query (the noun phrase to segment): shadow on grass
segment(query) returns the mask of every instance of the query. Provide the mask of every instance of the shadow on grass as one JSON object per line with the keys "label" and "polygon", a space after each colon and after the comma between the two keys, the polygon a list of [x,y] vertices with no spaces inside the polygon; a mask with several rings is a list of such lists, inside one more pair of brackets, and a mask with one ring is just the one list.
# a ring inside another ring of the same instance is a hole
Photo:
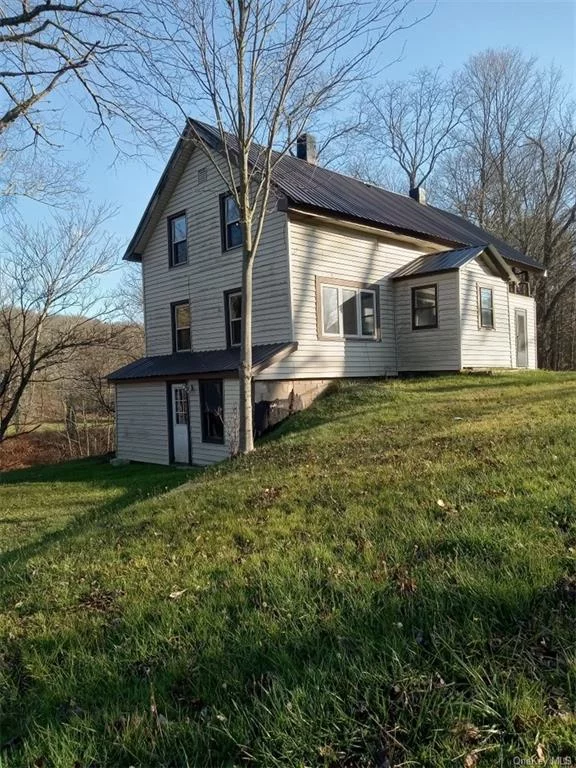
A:
{"label": "shadow on grass", "polygon": [[[88,459],[60,464],[9,472],[3,475],[0,490],[5,486],[28,484],[46,484],[46,499],[53,497],[60,483],[77,484],[81,487],[120,491],[119,495],[104,503],[87,504],[86,510],[67,519],[64,526],[0,553],[0,569],[12,570],[18,564],[25,568],[28,559],[42,554],[53,545],[68,545],[76,539],[106,528],[115,521],[118,515],[136,503],[151,497],[157,498],[201,476],[204,470],[191,468],[185,471],[171,467],[131,464],[116,468],[103,459]],[[15,516],[5,518],[2,522],[6,524],[24,523],[31,519]],[[44,521],[51,516],[48,508]],[[0,589],[0,595],[6,584],[5,579]]]}
{"label": "shadow on grass", "polygon": [[[2,731],[14,754],[27,734],[48,728],[56,741],[77,740],[77,766],[154,766],[310,765],[338,767],[405,764],[453,765],[458,746],[457,739],[447,751],[446,739],[460,722],[471,722],[500,754],[531,756],[545,713],[545,701],[571,697],[568,676],[570,640],[575,613],[559,583],[513,589],[503,583],[493,591],[427,584],[419,593],[401,596],[391,583],[373,589],[364,598],[309,575],[307,588],[316,601],[316,620],[305,623],[288,615],[266,588],[272,572],[248,584],[229,584],[224,594],[208,598],[217,632],[198,625],[199,605],[181,603],[170,618],[171,627],[160,642],[149,641],[158,635],[159,612],[149,608],[137,618],[114,619],[85,637],[86,656],[77,654],[81,638],[73,634],[28,641],[36,652],[70,676],[65,696],[48,683],[29,679],[13,683],[23,696]],[[3,665],[15,679],[24,674],[19,654],[11,647]],[[574,741],[559,730],[553,755],[570,755]],[[523,700],[527,680],[543,699],[532,711]]]}

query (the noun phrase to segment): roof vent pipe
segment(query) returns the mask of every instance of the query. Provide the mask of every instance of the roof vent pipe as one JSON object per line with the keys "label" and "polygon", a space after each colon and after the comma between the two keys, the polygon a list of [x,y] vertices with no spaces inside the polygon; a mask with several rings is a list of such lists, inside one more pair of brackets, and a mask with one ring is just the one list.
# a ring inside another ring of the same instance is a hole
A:
{"label": "roof vent pipe", "polygon": [[317,162],[317,153],[315,137],[312,134],[304,133],[298,136],[296,140],[296,154],[298,158],[315,165]]}
{"label": "roof vent pipe", "polygon": [[409,192],[409,196],[420,204],[425,205],[426,203],[426,192],[424,188],[420,186],[410,188]]}

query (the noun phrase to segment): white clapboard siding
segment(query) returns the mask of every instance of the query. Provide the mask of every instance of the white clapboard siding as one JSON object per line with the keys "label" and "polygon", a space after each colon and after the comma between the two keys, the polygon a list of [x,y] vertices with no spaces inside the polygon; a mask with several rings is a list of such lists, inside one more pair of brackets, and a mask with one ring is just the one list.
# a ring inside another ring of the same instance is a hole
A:
{"label": "white clapboard siding", "polygon": [[237,379],[223,379],[223,386],[223,415],[225,430],[225,444],[202,443],[201,415],[198,380],[191,381],[190,404],[190,431],[192,438],[192,464],[202,466],[218,462],[230,457],[230,438],[236,431],[238,423],[239,391]]}
{"label": "white clapboard siding", "polygon": [[161,464],[169,464],[169,450],[166,382],[119,383],[116,387],[116,401],[117,457],[124,459]]}
{"label": "white clapboard siding", "polygon": [[511,339],[513,366],[517,367],[516,356],[515,317],[515,309],[526,310],[527,326],[527,336],[528,368],[533,369],[537,369],[537,343],[536,320],[536,307],[534,298],[513,294],[509,294],[510,313],[511,323]]}
{"label": "white clapboard siding", "polygon": [[[226,192],[226,185],[210,161],[199,149],[194,149],[181,177],[146,246],[142,260],[145,310],[146,355],[159,355],[172,353],[171,302],[190,300],[193,351],[202,351],[226,347],[224,291],[241,287],[241,248],[222,252],[219,195]],[[285,214],[272,209],[267,218],[254,269],[253,335],[255,344],[271,343],[288,340],[290,329],[290,308],[288,284],[287,219]],[[186,210],[188,229],[188,263],[171,269],[168,265],[168,216]],[[206,169],[206,180],[199,183],[199,169]]]}
{"label": "white clapboard siding", "polygon": [[[497,275],[479,259],[475,259],[460,270],[460,296],[462,367],[492,368],[496,367],[511,368],[513,363],[510,340],[511,334],[509,306],[509,292],[507,283]],[[494,329],[480,328],[479,311],[479,287],[485,287],[493,289],[494,321]]]}
{"label": "white clapboard siding", "polygon": [[[388,278],[390,274],[424,252],[415,246],[393,241],[386,237],[356,231],[292,216],[289,225],[291,298],[293,325],[293,339],[298,342],[298,350],[284,360],[272,365],[259,374],[258,379],[356,377],[394,375],[397,371],[393,300],[393,285]],[[349,340],[327,341],[318,339],[317,315],[316,277],[379,285],[380,341]]]}
{"label": "white clapboard siding", "polygon": [[[396,328],[398,345],[399,372],[445,371],[460,370],[460,345],[459,298],[458,291],[459,275],[457,271],[433,275],[425,275],[420,277],[398,281],[396,285]],[[412,325],[412,287],[437,285],[437,295],[438,327],[434,328],[413,330]]]}

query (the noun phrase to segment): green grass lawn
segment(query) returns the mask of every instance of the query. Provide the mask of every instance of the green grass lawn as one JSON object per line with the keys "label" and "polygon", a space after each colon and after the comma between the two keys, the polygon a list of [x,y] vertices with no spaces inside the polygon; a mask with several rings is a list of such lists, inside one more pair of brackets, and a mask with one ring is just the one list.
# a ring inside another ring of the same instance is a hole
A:
{"label": "green grass lawn", "polygon": [[512,766],[520,760],[576,762],[576,374],[530,373],[344,385],[281,427],[249,457],[201,471],[132,465],[118,469],[92,460],[0,475],[0,765],[4,768],[36,766],[64,768],[191,766],[271,766],[347,768],[409,766]]}

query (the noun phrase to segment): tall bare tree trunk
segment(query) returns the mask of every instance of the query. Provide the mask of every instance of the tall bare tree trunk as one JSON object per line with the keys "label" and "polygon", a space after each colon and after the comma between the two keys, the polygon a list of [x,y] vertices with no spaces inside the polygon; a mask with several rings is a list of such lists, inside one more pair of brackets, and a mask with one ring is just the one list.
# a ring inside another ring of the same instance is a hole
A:
{"label": "tall bare tree trunk", "polygon": [[254,258],[251,245],[252,238],[250,227],[246,227],[245,244],[243,251],[242,287],[241,350],[241,361],[239,373],[240,405],[240,424],[239,449],[241,453],[249,453],[254,449],[253,428],[252,383],[252,299],[253,290],[252,282]]}

